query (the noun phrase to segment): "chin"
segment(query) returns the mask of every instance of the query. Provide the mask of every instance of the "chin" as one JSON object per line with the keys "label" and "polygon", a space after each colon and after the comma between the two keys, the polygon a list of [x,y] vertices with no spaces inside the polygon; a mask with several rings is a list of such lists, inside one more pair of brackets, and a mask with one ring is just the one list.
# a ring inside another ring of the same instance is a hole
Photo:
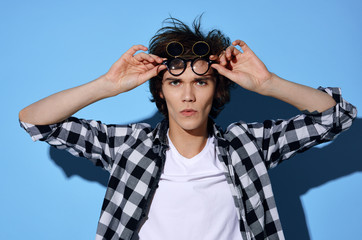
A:
{"label": "chin", "polygon": [[[203,127],[205,121],[203,121],[199,119],[187,119],[183,120],[180,120],[178,123],[179,126],[183,129],[187,131],[190,131],[197,130]],[[206,121],[207,123],[207,120]]]}

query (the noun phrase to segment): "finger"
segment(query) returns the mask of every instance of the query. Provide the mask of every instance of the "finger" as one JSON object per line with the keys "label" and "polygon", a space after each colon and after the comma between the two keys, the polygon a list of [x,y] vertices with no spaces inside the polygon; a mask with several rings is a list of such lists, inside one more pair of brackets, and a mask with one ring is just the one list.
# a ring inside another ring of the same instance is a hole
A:
{"label": "finger", "polygon": [[215,55],[210,55],[209,58],[210,60],[218,62],[223,65],[226,65],[226,61],[224,53],[224,50],[219,56]]}
{"label": "finger", "polygon": [[154,59],[156,59],[154,60],[158,63],[162,63],[164,59],[158,56],[153,54],[148,54]]}
{"label": "finger", "polygon": [[155,59],[151,56],[150,55],[143,52],[136,54],[134,57],[137,61],[142,62],[151,62],[149,63],[155,62]]}
{"label": "finger", "polygon": [[209,58],[211,60],[216,61],[218,58],[218,56],[214,55],[210,55]]}
{"label": "finger", "polygon": [[242,54],[238,49],[234,47],[231,51],[232,57],[233,60],[234,56],[237,56],[238,54]]}
{"label": "finger", "polygon": [[147,51],[148,48],[140,44],[139,45],[135,45],[130,48],[130,49],[125,52],[125,54],[134,55],[137,51],[141,50],[143,51]]}
{"label": "finger", "polygon": [[220,65],[225,66],[227,65],[227,61],[225,53],[225,49],[219,56],[219,61]]}
{"label": "finger", "polygon": [[158,74],[162,71],[167,69],[167,66],[165,65],[159,65],[157,69],[157,74]]}
{"label": "finger", "polygon": [[230,61],[231,57],[231,47],[230,46],[226,48],[225,52],[225,56],[226,60]]}
{"label": "finger", "polygon": [[142,62],[142,63],[147,70],[153,69],[154,67],[159,65],[159,64],[155,62],[151,63],[147,61],[146,61]]}
{"label": "finger", "polygon": [[[135,56],[136,60],[141,62],[145,64],[149,64],[149,63],[154,65],[158,65],[162,63],[165,59],[164,59],[153,54],[140,53],[136,55]],[[144,55],[145,54],[147,55]]]}
{"label": "finger", "polygon": [[230,60],[234,59],[235,56],[237,56],[237,54],[241,53],[238,49],[233,46],[229,46],[226,50],[225,53],[227,61],[232,61]]}
{"label": "finger", "polygon": [[221,56],[220,61],[220,65],[225,66],[228,64],[228,59],[227,61],[226,55],[222,55],[224,56]]}
{"label": "finger", "polygon": [[158,65],[156,66],[152,66],[154,67],[144,72],[138,76],[137,85],[138,86],[142,85],[144,83],[154,77],[158,75],[157,74],[163,70],[167,66],[162,65]]}
{"label": "finger", "polygon": [[230,78],[230,77],[232,73],[231,71],[220,64],[212,64],[211,67],[218,71],[218,73],[228,78]]}
{"label": "finger", "polygon": [[250,49],[246,43],[243,41],[238,39],[236,40],[232,43],[234,46],[238,46],[236,45],[240,46],[243,51],[244,52],[250,50]]}
{"label": "finger", "polygon": [[157,76],[160,72],[166,69],[166,66],[164,65],[158,65],[156,66],[155,66],[151,69],[145,72],[144,74],[144,78],[147,79],[144,81],[148,81],[147,80],[152,78],[153,77]]}

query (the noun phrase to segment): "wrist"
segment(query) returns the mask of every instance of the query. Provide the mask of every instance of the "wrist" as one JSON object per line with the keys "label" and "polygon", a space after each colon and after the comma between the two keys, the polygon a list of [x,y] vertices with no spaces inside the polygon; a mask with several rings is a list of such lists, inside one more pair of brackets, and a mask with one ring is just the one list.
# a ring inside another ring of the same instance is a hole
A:
{"label": "wrist", "polygon": [[115,84],[107,78],[106,74],[102,75],[98,78],[91,82],[92,86],[92,87],[96,92],[96,94],[97,98],[102,99],[112,97],[117,95],[122,92],[120,91],[119,91],[117,87],[114,86]]}
{"label": "wrist", "polygon": [[258,93],[265,96],[272,96],[276,89],[277,89],[276,85],[277,85],[279,80],[281,80],[282,79],[275,74],[270,72],[270,77],[263,81],[263,82],[259,88],[258,91],[255,91]]}

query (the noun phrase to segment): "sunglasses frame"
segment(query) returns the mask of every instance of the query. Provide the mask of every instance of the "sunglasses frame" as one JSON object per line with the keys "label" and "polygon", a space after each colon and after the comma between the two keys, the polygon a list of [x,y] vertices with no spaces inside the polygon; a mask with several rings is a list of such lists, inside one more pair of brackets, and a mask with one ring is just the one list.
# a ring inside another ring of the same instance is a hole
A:
{"label": "sunglasses frame", "polygon": [[[193,44],[192,49],[193,54],[197,56],[196,58],[192,59],[187,59],[189,60],[179,57],[183,54],[184,50],[184,47],[180,42],[176,41],[171,41],[171,42],[167,44],[166,49],[167,54],[173,58],[169,59],[168,59],[162,62],[162,64],[167,66],[167,69],[170,74],[174,76],[180,76],[186,70],[188,61],[189,62],[191,62],[191,68],[193,72],[197,75],[201,76],[205,74],[209,71],[211,64],[215,63],[215,61],[209,59],[205,57],[205,56],[209,54],[210,50],[210,47],[208,43],[204,41],[198,41]],[[207,70],[203,73],[202,74],[195,72],[194,67],[194,62],[198,60],[202,60],[208,63],[208,65]],[[171,67],[172,61],[177,60],[175,59],[183,61],[183,69],[179,74],[175,74],[171,72]],[[201,54],[196,54],[195,49],[196,45],[202,43],[208,48],[206,53],[199,55]],[[178,55],[170,54],[171,51],[172,53],[172,49],[169,49],[172,44],[177,44],[179,48],[180,47],[181,51]]]}
{"label": "sunglasses frame", "polygon": [[[179,76],[182,74],[183,74],[187,67],[187,63],[190,62],[191,62],[191,68],[193,72],[197,75],[201,76],[206,74],[209,70],[211,66],[211,64],[216,63],[216,61],[211,60],[207,58],[199,57],[192,59],[187,59],[189,60],[182,58],[178,57],[176,58],[165,60],[162,63],[162,64],[167,66],[167,69],[170,74],[174,76]],[[199,73],[195,72],[194,67],[193,67],[196,60],[202,60],[208,63],[208,65],[207,70],[203,73]],[[171,65],[172,61],[177,60],[175,59],[180,60],[183,62],[183,69],[179,74],[175,74],[171,72]]]}
{"label": "sunglasses frame", "polygon": [[[167,44],[166,49],[167,54],[172,57],[176,58],[182,55],[184,51],[184,47],[180,42],[176,41],[171,41],[171,42]],[[202,57],[206,56],[210,51],[210,47],[208,43],[204,41],[198,41],[194,43],[192,47],[192,51],[195,56]],[[195,46],[196,46],[201,43],[203,43],[208,49],[206,53],[200,55],[195,52]],[[181,51],[179,54],[175,55],[171,54],[172,50],[171,52],[169,48],[173,45],[171,44],[176,44],[180,46],[182,50]]]}

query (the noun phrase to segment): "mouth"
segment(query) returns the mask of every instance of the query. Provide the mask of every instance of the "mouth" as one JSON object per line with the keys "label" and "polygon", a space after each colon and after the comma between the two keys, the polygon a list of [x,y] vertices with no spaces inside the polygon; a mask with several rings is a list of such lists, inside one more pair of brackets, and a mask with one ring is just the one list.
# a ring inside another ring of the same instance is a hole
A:
{"label": "mouth", "polygon": [[192,116],[197,113],[197,111],[193,109],[185,109],[180,112],[183,116],[188,116],[186,117],[191,116]]}

